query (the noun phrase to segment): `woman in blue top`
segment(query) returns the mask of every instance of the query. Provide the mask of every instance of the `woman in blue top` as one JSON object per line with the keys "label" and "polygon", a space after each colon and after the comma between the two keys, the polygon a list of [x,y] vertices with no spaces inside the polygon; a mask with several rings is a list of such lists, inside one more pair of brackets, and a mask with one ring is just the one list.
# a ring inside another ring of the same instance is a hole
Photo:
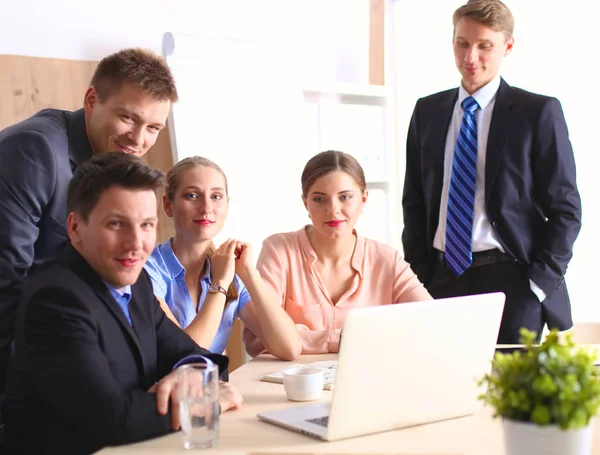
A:
{"label": "woman in blue top", "polygon": [[301,343],[295,325],[272,293],[264,284],[253,263],[251,245],[230,238],[217,249],[212,240],[222,229],[228,213],[229,198],[226,178],[222,170],[212,161],[196,156],[179,161],[167,174],[167,187],[163,202],[165,213],[174,220],[175,235],[166,242],[157,246],[145,266],[152,280],[154,291],[166,314],[177,323],[201,346],[209,348],[212,352],[223,353],[231,333],[234,318],[239,317],[248,329],[260,338],[270,353],[285,360],[294,360],[301,352]]}

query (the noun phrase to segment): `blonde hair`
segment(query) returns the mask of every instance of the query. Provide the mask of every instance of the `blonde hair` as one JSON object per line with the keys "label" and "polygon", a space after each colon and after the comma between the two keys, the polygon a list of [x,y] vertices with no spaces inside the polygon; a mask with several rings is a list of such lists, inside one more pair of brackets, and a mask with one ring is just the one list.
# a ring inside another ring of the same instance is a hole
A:
{"label": "blonde hair", "polygon": [[469,18],[485,25],[497,32],[503,32],[507,40],[513,36],[514,26],[514,18],[509,8],[499,0],[469,0],[466,4],[458,8],[453,15],[453,23],[454,29],[462,18]]}
{"label": "blonde hair", "polygon": [[[168,200],[172,203],[181,184],[182,179],[186,173],[198,167],[208,167],[216,170],[223,176],[225,183],[225,190],[228,194],[228,188],[227,179],[222,169],[214,162],[204,157],[196,156],[192,156],[184,159],[175,164],[171,170],[167,174],[167,184],[165,193]],[[228,288],[226,300],[228,304],[239,297],[237,290],[232,282]],[[214,243],[211,243],[206,256],[210,259],[216,250]],[[204,274],[204,267],[202,272]]]}

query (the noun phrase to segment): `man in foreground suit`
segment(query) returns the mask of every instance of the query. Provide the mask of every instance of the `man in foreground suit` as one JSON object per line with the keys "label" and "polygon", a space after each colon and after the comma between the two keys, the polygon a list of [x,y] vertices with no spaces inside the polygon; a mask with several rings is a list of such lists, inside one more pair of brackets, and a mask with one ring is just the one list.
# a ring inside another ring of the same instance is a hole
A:
{"label": "man in foreground suit", "polygon": [[[67,206],[69,212],[67,226],[70,243],[63,248],[57,261],[45,264],[27,281],[19,307],[15,333],[15,352],[10,364],[4,408],[6,453],[40,453],[89,454],[105,446],[123,444],[151,438],[179,428],[176,366],[198,360],[198,354],[207,356],[218,364],[222,378],[226,374],[227,358],[201,349],[164,314],[153,294],[152,286],[143,266],[155,244],[157,219],[157,193],[164,181],[163,175],[147,165],[138,157],[117,152],[100,155],[79,166],[68,187]],[[232,386],[222,382],[220,390],[221,410],[239,407],[242,398]]]}
{"label": "man in foreground suit", "polygon": [[414,109],[407,138],[407,160],[403,204],[405,225],[403,243],[406,258],[434,298],[502,291],[507,295],[498,343],[515,343],[519,341],[519,328],[525,327],[540,334],[545,323],[563,330],[572,326],[571,309],[564,277],[581,224],[581,203],[576,184],[574,156],[561,106],[558,100],[509,86],[499,75],[500,61],[512,51],[514,21],[510,10],[499,0],[472,0],[455,11],[453,43],[456,65],[462,76],[461,87],[419,99]]}
{"label": "man in foreground suit", "polygon": [[54,257],[59,246],[67,240],[66,227],[66,190],[74,169],[93,155],[115,150],[141,156],[155,143],[159,132],[165,125],[171,104],[178,99],[172,72],[160,56],[142,49],[125,49],[102,59],[96,69],[84,98],[84,108],[71,112],[54,109],[45,109],[25,120],[0,131],[0,248],[0,396],[4,390],[5,374],[10,354],[17,303],[28,274],[45,261]]}

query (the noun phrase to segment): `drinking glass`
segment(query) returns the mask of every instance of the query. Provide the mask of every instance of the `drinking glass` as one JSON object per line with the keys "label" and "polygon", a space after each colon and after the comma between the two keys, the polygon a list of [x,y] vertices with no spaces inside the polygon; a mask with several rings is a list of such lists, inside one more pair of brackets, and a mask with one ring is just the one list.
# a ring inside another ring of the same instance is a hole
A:
{"label": "drinking glass", "polygon": [[210,362],[204,363],[193,363],[184,365],[178,368],[178,394],[180,409],[180,417],[185,449],[207,448],[217,445],[219,434],[219,379],[218,366]]}

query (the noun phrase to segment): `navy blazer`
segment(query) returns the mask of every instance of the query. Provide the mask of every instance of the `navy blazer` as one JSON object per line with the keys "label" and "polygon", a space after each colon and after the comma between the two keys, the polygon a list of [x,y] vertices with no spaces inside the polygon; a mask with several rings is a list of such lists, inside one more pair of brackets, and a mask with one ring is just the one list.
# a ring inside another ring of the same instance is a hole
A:
{"label": "navy blazer", "polygon": [[[495,234],[506,253],[527,267],[529,276],[548,296],[543,305],[546,321],[550,327],[565,329],[572,325],[569,298],[563,278],[572,255],[572,246],[581,228],[581,201],[577,188],[574,156],[560,102],[556,99],[515,88],[501,80],[492,115],[486,154],[485,185],[485,212]],[[423,283],[428,283],[435,265],[433,242],[439,220],[440,204],[444,173],[445,140],[458,94],[458,87],[417,100],[412,117],[407,138],[406,169],[403,202],[405,228],[402,237],[405,256]]]}
{"label": "navy blazer", "polygon": [[155,394],[146,392],[150,387],[170,372],[178,361],[191,354],[207,355],[219,365],[222,377],[227,375],[227,358],[202,349],[184,332],[166,317],[154,295],[149,277],[144,270],[132,288],[132,298],[129,305],[133,326],[128,321],[102,280],[69,243],[56,261],[42,266],[26,285],[19,308],[16,325],[15,350],[10,366],[3,412],[5,423],[6,453],[32,453],[90,454],[105,446],[137,442],[170,432],[170,413],[162,417],[157,413]]}
{"label": "navy blazer", "polygon": [[[16,308],[27,274],[47,260],[56,257],[57,249],[67,240],[66,229],[66,196],[68,184],[76,167],[93,155],[87,136],[83,109],[74,112],[46,109],[25,120],[0,131],[0,356],[7,352],[12,340]],[[2,391],[4,379],[4,361],[0,358],[0,392]]]}

